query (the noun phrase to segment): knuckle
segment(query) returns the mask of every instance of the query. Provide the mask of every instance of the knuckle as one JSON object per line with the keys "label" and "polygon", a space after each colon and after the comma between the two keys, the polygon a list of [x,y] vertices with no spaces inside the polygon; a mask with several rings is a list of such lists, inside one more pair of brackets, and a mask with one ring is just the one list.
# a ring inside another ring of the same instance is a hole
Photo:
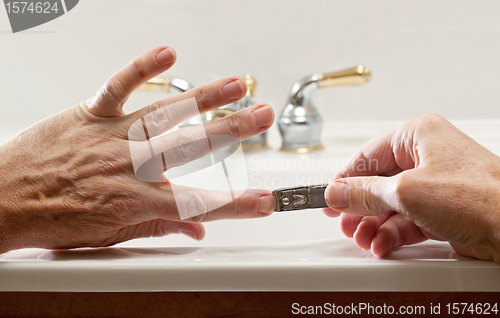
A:
{"label": "knuckle", "polygon": [[242,135],[243,131],[243,126],[239,117],[237,116],[228,116],[223,120],[225,120],[224,124],[226,127],[228,132],[230,136],[238,137]]}
{"label": "knuckle", "polygon": [[191,215],[195,215],[187,220],[194,223],[199,223],[203,222],[209,210],[209,197],[204,195],[200,192],[193,192],[190,196],[188,202],[186,206],[187,210]]}
{"label": "knuckle", "polygon": [[401,173],[397,179],[395,190],[396,201],[399,206],[399,210],[404,212],[409,210],[415,205],[416,201],[416,186],[415,186],[417,182],[411,174],[405,173]]}
{"label": "knuckle", "polygon": [[182,163],[186,163],[201,157],[208,153],[208,141],[197,134],[195,129],[189,129],[191,130],[181,131],[178,135],[176,147],[175,147],[173,152],[176,156],[176,159]]}
{"label": "knuckle", "polygon": [[151,124],[157,132],[162,132],[171,127],[171,123],[173,123],[173,117],[172,110],[168,107],[162,107],[158,104],[156,104],[153,111],[151,113],[153,116],[154,120]]}
{"label": "knuckle", "polygon": [[153,113],[160,110],[161,107],[160,106],[158,102],[155,102],[151,104],[148,109],[148,113]]}
{"label": "knuckle", "polygon": [[148,234],[152,235],[154,237],[162,237],[169,234],[168,228],[168,224],[166,220],[158,219],[150,223],[151,228],[149,229]]}
{"label": "knuckle", "polygon": [[105,101],[118,102],[116,103],[121,102],[121,97],[120,99],[121,94],[121,90],[123,89],[121,84],[115,77],[111,77],[113,78],[108,79],[101,89],[100,91],[100,95],[102,95]]}
{"label": "knuckle", "polygon": [[444,118],[444,117],[438,114],[433,113],[429,113],[418,118],[419,121],[425,128],[430,129],[435,129],[440,127],[444,124],[449,122]]}
{"label": "knuckle", "polygon": [[161,111],[161,107],[158,101],[153,103],[146,107],[146,112],[143,116],[143,118],[147,124],[154,118],[154,114],[160,111]]}
{"label": "knuckle", "polygon": [[146,70],[144,69],[143,65],[140,61],[140,60],[137,59],[132,61],[132,67],[139,81],[143,81],[146,80],[147,74]]}
{"label": "knuckle", "polygon": [[166,106],[164,107],[158,107],[160,108],[156,111],[160,112],[161,111],[163,115],[163,123],[166,125],[174,121],[174,115],[171,108]]}
{"label": "knuckle", "polygon": [[211,101],[210,95],[209,92],[205,86],[200,86],[196,88],[196,100],[198,104],[201,109],[206,109],[210,107]]}
{"label": "knuckle", "polygon": [[375,193],[376,186],[375,185],[379,177],[375,176],[371,177],[368,177],[361,187],[355,187],[361,189],[361,199],[359,204],[361,209],[365,211],[380,212],[382,208],[381,203],[378,197],[377,193]]}

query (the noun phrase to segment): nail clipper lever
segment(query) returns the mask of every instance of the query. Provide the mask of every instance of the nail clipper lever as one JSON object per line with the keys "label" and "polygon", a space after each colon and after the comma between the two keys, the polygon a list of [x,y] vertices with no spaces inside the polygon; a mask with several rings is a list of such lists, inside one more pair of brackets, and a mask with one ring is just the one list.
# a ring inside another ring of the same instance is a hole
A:
{"label": "nail clipper lever", "polygon": [[309,186],[286,188],[278,189],[273,191],[273,195],[275,199],[275,206],[274,211],[279,212],[299,210],[328,207],[325,200],[325,190],[328,185],[316,185],[314,186]]}

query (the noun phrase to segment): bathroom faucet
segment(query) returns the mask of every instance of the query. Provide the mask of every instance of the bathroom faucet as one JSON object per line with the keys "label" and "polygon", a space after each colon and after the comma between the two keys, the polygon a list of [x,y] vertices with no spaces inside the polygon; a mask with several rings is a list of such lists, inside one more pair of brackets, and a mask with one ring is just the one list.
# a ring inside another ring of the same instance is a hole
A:
{"label": "bathroom faucet", "polygon": [[[245,74],[243,77],[247,86],[247,92],[243,98],[235,102],[207,112],[204,118],[204,122],[209,122],[226,116],[250,106],[255,104],[252,99],[256,88],[257,84],[256,80],[249,74]],[[246,139],[241,142],[244,151],[255,151],[262,150],[267,148],[267,136],[266,132],[262,132],[264,133]]]}
{"label": "bathroom faucet", "polygon": [[[251,98],[253,97],[257,84],[254,78],[251,75],[247,74],[243,77],[248,87],[246,95],[241,99],[233,103],[227,105],[196,116],[185,121],[178,125],[176,129],[207,123],[219,119],[250,106],[254,104]],[[137,89],[141,91],[161,91],[170,92],[170,88],[174,88],[182,93],[190,89],[194,88],[194,86],[185,80],[178,78],[159,78],[157,77],[150,80]],[[267,148],[266,133],[265,132],[242,141],[243,149],[246,151],[251,151],[263,149]]]}
{"label": "bathroom faucet", "polygon": [[143,91],[159,91],[170,92],[170,88],[174,88],[180,92],[184,92],[195,87],[192,84],[185,80],[178,78],[173,77],[171,78],[161,78],[157,77],[147,81],[146,83],[140,86],[138,90]]}
{"label": "bathroom faucet", "polygon": [[[255,151],[262,150],[268,148],[267,141],[267,131],[257,135],[256,135],[242,141],[243,149],[246,151]],[[235,103],[241,109],[251,106],[255,104],[252,98],[254,94],[255,90],[257,86],[257,83],[251,75],[247,74],[243,77],[248,87],[245,97]]]}
{"label": "bathroom faucet", "polygon": [[318,88],[347,85],[362,85],[368,82],[371,77],[371,73],[369,69],[364,66],[360,65],[353,68],[325,74],[321,73],[317,73],[302,79],[294,83],[291,89],[287,104],[278,120],[279,129],[283,139],[283,142],[281,150],[301,153],[305,153],[323,148],[320,139],[322,124],[322,119],[319,113],[312,103],[311,96],[313,91]]}

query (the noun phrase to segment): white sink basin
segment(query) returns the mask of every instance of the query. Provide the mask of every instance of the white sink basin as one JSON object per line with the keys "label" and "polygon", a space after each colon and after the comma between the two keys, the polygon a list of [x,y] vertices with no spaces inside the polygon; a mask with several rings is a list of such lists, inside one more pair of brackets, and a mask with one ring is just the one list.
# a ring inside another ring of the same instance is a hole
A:
{"label": "white sink basin", "polygon": [[357,248],[352,240],[345,239],[246,246],[220,247],[157,247],[145,248],[135,247],[88,249],[64,251],[24,250],[9,253],[0,261],[0,291],[47,291],[70,292],[100,291],[105,292],[144,291],[368,291],[500,291],[500,268],[497,264],[462,257],[453,252],[446,243],[431,242],[400,249],[392,254],[388,259],[378,259],[369,252]]}
{"label": "white sink basin", "polygon": [[[500,267],[494,263],[475,260],[457,255],[446,243],[430,241],[397,250],[388,259],[378,259],[369,252],[357,248],[351,239],[346,239],[340,231],[337,219],[326,218],[319,209],[298,212],[276,213],[264,219],[219,221],[205,224],[207,235],[204,241],[196,242],[182,236],[169,236],[162,238],[136,240],[120,244],[112,248],[53,251],[34,249],[13,251],[0,256],[0,291],[218,291],[261,290],[278,291],[289,290],[346,291],[500,291]],[[304,155],[279,152],[280,139],[276,129],[269,133],[270,150],[246,155],[250,187],[272,190],[279,187],[292,186],[302,183],[326,183],[359,146],[372,137],[399,124],[395,122],[380,123],[326,123],[323,141],[326,147],[323,151]],[[456,121],[457,126],[495,153],[500,155],[500,121]]]}

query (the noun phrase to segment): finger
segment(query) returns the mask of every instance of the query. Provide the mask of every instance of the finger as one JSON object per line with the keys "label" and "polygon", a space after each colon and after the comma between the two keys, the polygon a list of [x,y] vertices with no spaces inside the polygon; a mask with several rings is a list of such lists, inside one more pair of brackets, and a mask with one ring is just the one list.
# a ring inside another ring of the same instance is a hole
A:
{"label": "finger", "polygon": [[[153,112],[166,114],[160,118],[164,121],[157,123],[160,126],[167,126],[172,127],[190,118],[208,111],[234,102],[244,97],[247,91],[247,87],[245,82],[241,77],[233,76],[206,84],[192,89],[180,94],[166,98],[128,115],[129,125],[136,121]],[[186,111],[175,111],[179,102],[191,99],[194,98],[196,107],[194,113],[192,110]]]}
{"label": "finger", "polygon": [[[340,226],[342,231],[347,237],[352,238],[357,236],[360,241],[365,239],[365,237],[369,237],[370,241],[372,239],[378,228],[387,218],[391,216],[395,212],[387,212],[381,215],[373,216],[365,216],[353,214],[346,213],[342,213],[340,219]],[[363,248],[367,249],[366,246]]]}
{"label": "finger", "polygon": [[[143,181],[150,181],[161,180],[161,175],[169,169],[169,179],[174,177],[172,168],[182,166],[176,171],[197,171],[212,164],[211,157],[207,156],[210,152],[218,150],[265,131],[272,125],[274,118],[274,113],[270,105],[255,105],[213,122],[200,126],[187,127],[152,140],[139,142],[129,141],[130,148],[136,176]],[[143,125],[138,126],[137,131],[144,129]]]}
{"label": "finger", "polygon": [[362,218],[358,224],[355,232],[353,236],[355,243],[361,248],[365,250],[370,250],[372,240],[376,234],[380,226],[388,219],[393,215],[397,213],[390,211],[388,212],[374,216],[366,216]]}
{"label": "finger", "polygon": [[410,245],[419,243],[427,240],[428,238],[424,235],[416,224],[408,220],[402,214],[394,214],[385,222],[379,227],[371,243],[371,247],[372,253],[379,257],[384,257],[394,250],[405,245]]}
{"label": "finger", "polygon": [[195,217],[191,219],[187,219],[186,221],[197,222],[207,222],[228,219],[245,219],[260,218],[270,216],[274,211],[275,202],[274,198],[270,192],[266,192],[262,190],[247,190],[244,194],[231,202],[205,214],[199,217]]}
{"label": "finger", "polygon": [[184,165],[205,156],[209,153],[237,143],[253,136],[264,132],[271,126],[274,120],[274,112],[269,105],[262,104],[252,106],[210,123],[200,126],[190,127],[182,129],[170,134],[151,141],[153,149],[158,150],[163,152],[165,160],[165,170]]}
{"label": "finger", "polygon": [[323,213],[327,216],[332,218],[336,218],[340,216],[341,214],[341,212],[339,212],[330,208],[322,208]]}
{"label": "finger", "polygon": [[375,215],[384,213],[388,211],[401,211],[401,205],[399,202],[397,194],[397,187],[399,183],[399,179],[404,173],[391,177],[359,177],[339,179],[329,184],[325,192],[325,198],[328,205],[335,210],[342,212],[358,213],[364,215]]}
{"label": "finger", "polygon": [[90,113],[99,117],[116,117],[124,115],[122,108],[125,102],[133,91],[148,80],[167,70],[175,63],[176,57],[175,51],[170,47],[162,46],[145,53],[136,58],[108,79],[93,99],[87,102],[87,106]]}
{"label": "finger", "polygon": [[116,234],[108,240],[109,244],[107,245],[112,245],[133,239],[155,237],[162,237],[171,234],[182,234],[199,241],[203,239],[205,235],[205,230],[203,225],[199,224],[179,222],[161,219],[156,219],[133,225],[127,226],[119,230],[117,234]]}
{"label": "finger", "polygon": [[340,226],[341,230],[344,234],[346,237],[353,238],[355,232],[359,224],[363,218],[363,217],[364,216],[345,213],[341,213],[340,220]]}
{"label": "finger", "polygon": [[[188,222],[202,222],[226,219],[236,219],[259,218],[267,216],[273,213],[274,207],[274,199],[270,191],[260,190],[233,191],[233,196],[231,192],[219,191],[211,191],[175,185],[166,186],[161,184],[150,184],[151,187],[148,194],[149,208],[148,207],[149,214],[140,215],[140,218],[148,220],[160,218]],[[171,187],[170,191],[165,188]]]}
{"label": "finger", "polygon": [[384,133],[374,138],[366,143],[352,156],[341,170],[335,175],[334,180],[341,178],[361,176],[393,176],[405,170],[410,169],[415,167],[416,156],[414,152],[412,131],[399,128],[395,128]]}
{"label": "finger", "polygon": [[266,131],[274,123],[274,112],[270,105],[264,104],[251,106],[215,121],[204,125],[205,130],[208,136],[217,135],[233,136],[241,141]]}
{"label": "finger", "polygon": [[498,254],[493,254],[490,248],[473,248],[469,246],[460,245],[452,242],[450,242],[450,244],[456,253],[465,256],[488,261],[491,260],[495,261],[498,264],[500,264],[500,260],[498,256]]}

